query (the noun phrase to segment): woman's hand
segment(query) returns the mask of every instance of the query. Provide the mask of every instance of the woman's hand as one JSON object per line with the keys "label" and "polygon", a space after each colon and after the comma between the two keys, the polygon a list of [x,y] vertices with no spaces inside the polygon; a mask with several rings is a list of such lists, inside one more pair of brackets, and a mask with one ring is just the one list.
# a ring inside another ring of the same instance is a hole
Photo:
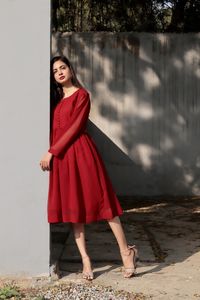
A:
{"label": "woman's hand", "polygon": [[50,162],[52,158],[53,154],[49,152],[47,152],[43,157],[40,162],[40,166],[43,171],[48,170],[50,170]]}

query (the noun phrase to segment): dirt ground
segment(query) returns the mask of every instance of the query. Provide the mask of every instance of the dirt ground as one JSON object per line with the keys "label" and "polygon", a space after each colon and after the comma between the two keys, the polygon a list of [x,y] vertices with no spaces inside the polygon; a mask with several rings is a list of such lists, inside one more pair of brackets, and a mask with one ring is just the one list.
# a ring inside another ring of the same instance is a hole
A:
{"label": "dirt ground", "polygon": [[[129,244],[136,244],[139,250],[139,255],[140,259],[138,264],[137,275],[130,279],[123,279],[121,272],[121,263],[118,246],[107,222],[103,221],[86,225],[86,234],[88,250],[93,262],[94,273],[95,277],[92,283],[107,286],[111,286],[117,290],[122,290],[135,293],[141,293],[149,299],[169,300],[184,299],[191,300],[200,298],[200,212],[200,198],[196,197],[190,198],[175,198],[146,200],[142,199],[124,199],[122,204],[124,211],[121,219]],[[67,239],[62,240],[62,235],[67,236],[64,228],[59,227],[55,233],[53,248],[59,260],[59,266],[62,273],[62,278],[57,281],[61,283],[78,282],[84,282],[81,278],[81,262],[71,231]],[[49,280],[45,277],[42,279],[38,277],[27,281],[24,277],[24,284],[33,284],[37,285]],[[3,277],[1,282],[4,282]]]}

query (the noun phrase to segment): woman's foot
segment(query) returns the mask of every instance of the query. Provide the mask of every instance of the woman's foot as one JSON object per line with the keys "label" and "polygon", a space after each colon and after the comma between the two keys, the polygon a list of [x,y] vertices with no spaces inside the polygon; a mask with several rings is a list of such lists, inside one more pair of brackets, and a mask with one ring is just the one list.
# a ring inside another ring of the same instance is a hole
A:
{"label": "woman's foot", "polygon": [[91,262],[89,256],[84,256],[83,258],[82,256],[83,265],[83,269],[82,273],[83,279],[89,280],[93,280],[94,278],[93,272],[92,269]]}
{"label": "woman's foot", "polygon": [[136,262],[138,258],[138,251],[135,245],[130,246],[129,244],[126,250],[120,252],[121,254],[122,259],[124,267],[124,271],[123,274],[124,278],[129,278],[133,276],[136,272]]}

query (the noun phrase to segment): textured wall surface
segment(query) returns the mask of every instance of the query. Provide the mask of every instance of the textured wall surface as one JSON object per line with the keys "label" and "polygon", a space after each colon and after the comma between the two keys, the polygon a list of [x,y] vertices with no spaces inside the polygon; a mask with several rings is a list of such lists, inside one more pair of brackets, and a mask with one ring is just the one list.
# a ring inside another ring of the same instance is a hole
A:
{"label": "textured wall surface", "polygon": [[8,1],[0,1],[0,24],[1,46],[0,100],[1,104],[0,115],[0,138],[1,142],[0,153],[0,162],[1,170],[0,179],[1,183],[0,190],[0,275],[19,275],[48,273],[49,249],[49,227],[47,221],[46,210],[47,178],[48,174],[44,174],[39,167],[39,161],[48,148],[49,100],[49,70],[50,48],[50,1],[46,0],[10,0]]}
{"label": "textured wall surface", "polygon": [[72,62],[78,74],[79,78],[91,94],[92,108],[90,118],[91,122],[90,127],[91,132],[99,147],[116,190],[119,195],[141,195],[145,196],[160,195],[200,195],[200,34],[168,34],[126,33],[101,33],[73,33],[55,34],[52,40],[53,55],[64,53]]}

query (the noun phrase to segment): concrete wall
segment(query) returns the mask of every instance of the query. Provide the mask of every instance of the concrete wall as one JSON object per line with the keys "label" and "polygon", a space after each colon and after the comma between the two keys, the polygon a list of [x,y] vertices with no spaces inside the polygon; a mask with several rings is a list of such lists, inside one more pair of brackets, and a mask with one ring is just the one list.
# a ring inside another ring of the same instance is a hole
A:
{"label": "concrete wall", "polygon": [[0,192],[0,275],[48,274],[49,250],[49,227],[47,222],[46,209],[48,174],[41,171],[39,167],[39,161],[48,148],[49,106],[49,70],[50,48],[50,0],[9,0],[0,2],[0,28],[1,44],[0,101],[1,105],[0,114],[0,164],[1,168],[0,179],[1,183]]}
{"label": "concrete wall", "polygon": [[90,129],[102,154],[116,190],[119,195],[141,195],[145,196],[160,195],[200,195],[200,34],[168,34],[126,33],[105,33],[75,33],[55,34],[52,40],[53,55],[64,53],[70,58],[82,82],[91,93],[92,107],[90,119],[91,123]]}

